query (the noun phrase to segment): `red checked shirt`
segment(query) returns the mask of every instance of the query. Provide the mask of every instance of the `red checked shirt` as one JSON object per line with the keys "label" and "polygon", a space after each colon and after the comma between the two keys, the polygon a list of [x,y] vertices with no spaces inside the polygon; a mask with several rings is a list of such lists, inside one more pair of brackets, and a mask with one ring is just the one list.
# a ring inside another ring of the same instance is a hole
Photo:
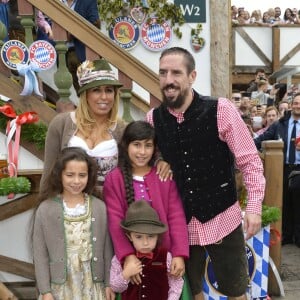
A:
{"label": "red checked shirt", "polygon": [[[263,174],[263,165],[249,131],[236,108],[228,99],[223,98],[219,98],[217,110],[217,123],[219,136],[220,140],[226,142],[230,150],[235,156],[236,167],[242,172],[244,181],[248,194],[248,200],[246,209],[246,213],[261,214],[261,210],[262,202],[264,197],[265,181]],[[216,243],[233,231],[241,223],[242,219],[241,209],[238,200],[235,204],[205,223],[202,223],[193,216],[188,225],[189,237],[189,245],[207,245]],[[177,113],[170,109],[168,109],[171,114],[176,117],[178,123],[184,122],[184,112]],[[147,113],[147,121],[153,125],[153,109]]]}

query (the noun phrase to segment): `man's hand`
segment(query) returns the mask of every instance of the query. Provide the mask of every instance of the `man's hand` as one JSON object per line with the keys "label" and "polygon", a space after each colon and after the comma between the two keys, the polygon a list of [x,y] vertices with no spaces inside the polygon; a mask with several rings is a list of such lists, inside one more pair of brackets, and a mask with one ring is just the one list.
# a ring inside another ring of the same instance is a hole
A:
{"label": "man's hand", "polygon": [[170,275],[172,275],[178,278],[183,276],[185,272],[185,266],[184,259],[181,257],[173,257],[171,262],[170,271]]}
{"label": "man's hand", "polygon": [[170,163],[169,165],[166,161],[160,160],[157,163],[157,174],[159,175],[159,179],[162,181],[167,181],[165,180],[170,179],[170,181],[173,177],[173,173],[170,167]]}
{"label": "man's hand", "polygon": [[247,240],[256,234],[261,228],[261,216],[257,214],[255,214],[245,213],[244,220],[244,231],[246,234],[245,239]]}

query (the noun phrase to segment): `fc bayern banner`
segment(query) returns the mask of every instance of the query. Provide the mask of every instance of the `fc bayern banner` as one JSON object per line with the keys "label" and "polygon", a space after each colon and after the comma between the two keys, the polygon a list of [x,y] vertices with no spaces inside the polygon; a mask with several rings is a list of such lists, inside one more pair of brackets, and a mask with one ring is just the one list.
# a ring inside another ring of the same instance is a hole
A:
{"label": "fc bayern banner", "polygon": [[[249,273],[251,280],[251,288],[247,292],[252,300],[267,300],[268,275],[269,255],[270,229],[269,225],[260,230],[257,234],[246,242],[245,249],[248,261]],[[212,264],[210,260],[209,256],[207,256],[207,261],[206,266],[204,283],[203,287],[204,297],[207,300],[226,300],[229,299],[218,291],[218,284],[213,271]]]}

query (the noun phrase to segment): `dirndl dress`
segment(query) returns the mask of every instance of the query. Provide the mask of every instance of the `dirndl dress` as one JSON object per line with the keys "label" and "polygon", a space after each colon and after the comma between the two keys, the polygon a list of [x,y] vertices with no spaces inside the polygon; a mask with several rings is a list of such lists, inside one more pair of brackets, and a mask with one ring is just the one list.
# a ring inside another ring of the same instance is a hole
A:
{"label": "dirndl dress", "polygon": [[86,197],[85,205],[79,205],[74,208],[68,208],[64,202],[64,220],[67,255],[67,280],[63,285],[51,284],[52,292],[55,299],[60,300],[106,300],[104,283],[94,282],[93,283],[91,267],[92,252],[91,235],[91,208],[89,197]]}

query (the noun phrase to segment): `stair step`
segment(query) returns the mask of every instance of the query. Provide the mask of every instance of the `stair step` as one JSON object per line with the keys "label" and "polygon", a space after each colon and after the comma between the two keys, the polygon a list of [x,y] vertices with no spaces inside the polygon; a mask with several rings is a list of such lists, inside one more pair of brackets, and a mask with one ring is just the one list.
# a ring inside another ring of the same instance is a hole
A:
{"label": "stair step", "polygon": [[37,291],[35,286],[35,282],[8,282],[3,284],[20,300],[36,300],[37,298]]}

